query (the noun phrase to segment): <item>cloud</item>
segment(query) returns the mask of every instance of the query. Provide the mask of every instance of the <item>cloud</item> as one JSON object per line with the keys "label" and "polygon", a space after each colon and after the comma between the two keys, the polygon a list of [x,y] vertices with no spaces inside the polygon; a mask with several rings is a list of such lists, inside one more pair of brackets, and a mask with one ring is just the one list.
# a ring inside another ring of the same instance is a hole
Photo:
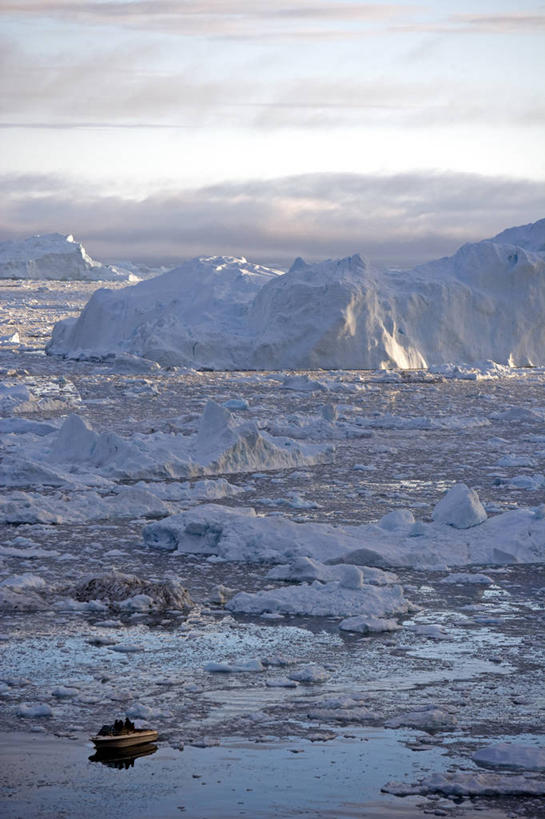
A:
{"label": "cloud", "polygon": [[0,214],[0,237],[4,239],[54,231],[76,234],[92,255],[107,260],[126,258],[156,264],[176,264],[185,258],[206,254],[244,255],[253,260],[271,264],[288,265],[297,254],[312,259],[346,256],[358,251],[379,262],[404,267],[453,252],[461,243],[491,236],[508,226],[537,220],[545,214],[545,194],[541,182],[485,177],[473,174],[409,173],[389,176],[348,174],[310,174],[263,181],[224,184],[174,193],[159,193],[138,201],[106,196],[55,176],[7,176],[0,180],[4,194]]}
{"label": "cloud", "polygon": [[297,76],[263,75],[247,66],[211,66],[204,69],[188,57],[183,67],[176,71],[158,68],[156,45],[118,47],[73,57],[68,65],[66,55],[54,61],[41,55],[26,52],[8,41],[1,45],[0,101],[3,117],[0,127],[57,128],[161,128],[165,127],[192,128],[231,126],[264,129],[293,127],[315,129],[372,126],[418,127],[459,123],[514,124],[522,127],[544,122],[545,106],[534,98],[531,89],[521,88],[506,102],[504,93],[493,94],[478,83],[449,82],[447,86],[438,76],[411,82],[400,75],[377,79],[302,73]]}
{"label": "cloud", "polygon": [[51,18],[88,25],[111,26],[159,31],[177,35],[231,38],[259,38],[263,36],[285,38],[324,38],[353,36],[355,25],[362,34],[368,27],[398,19],[409,19],[421,6],[398,3],[366,3],[349,0],[342,2],[329,2],[325,0],[292,0],[284,5],[266,0],[170,0],[145,0],[85,2],[78,0],[19,0],[12,2],[5,0],[0,7],[0,14],[16,18]]}
{"label": "cloud", "polygon": [[542,36],[543,29],[545,29],[545,13],[516,12],[511,14],[474,14],[460,13],[449,15],[441,19],[424,21],[414,20],[410,22],[402,23],[392,22],[391,31],[411,33],[462,34],[526,34]]}
{"label": "cloud", "polygon": [[467,32],[503,33],[537,33],[545,28],[545,13],[528,13],[520,12],[511,14],[460,14],[452,15],[449,19],[456,26]]}

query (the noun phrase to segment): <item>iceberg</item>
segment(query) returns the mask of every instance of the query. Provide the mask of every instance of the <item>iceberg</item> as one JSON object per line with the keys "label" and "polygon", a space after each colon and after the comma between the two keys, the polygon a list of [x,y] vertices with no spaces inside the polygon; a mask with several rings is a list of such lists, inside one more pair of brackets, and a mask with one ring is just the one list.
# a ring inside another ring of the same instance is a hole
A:
{"label": "iceberg", "polygon": [[286,274],[232,257],[204,257],[190,261],[169,272],[120,291],[100,290],[93,295],[80,316],[56,323],[47,353],[79,358],[124,354],[137,355],[165,365],[224,370],[438,368],[493,360],[503,366],[543,366],[545,362],[545,328],[541,320],[545,307],[545,219],[533,224],[509,229],[493,238],[462,246],[455,254],[405,271],[381,269],[357,254],[341,259],[308,264],[299,258]]}

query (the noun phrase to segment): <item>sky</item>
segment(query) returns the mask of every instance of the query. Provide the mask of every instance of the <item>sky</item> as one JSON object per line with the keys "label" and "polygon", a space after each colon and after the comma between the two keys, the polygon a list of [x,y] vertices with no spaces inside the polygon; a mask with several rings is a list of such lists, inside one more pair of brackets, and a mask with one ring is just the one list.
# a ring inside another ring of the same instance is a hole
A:
{"label": "sky", "polygon": [[407,266],[453,252],[461,243],[491,236],[509,226],[545,217],[545,0],[457,0],[370,2],[351,0],[109,0],[2,0],[0,7],[0,173],[1,179],[0,240],[50,232],[73,233],[94,257],[171,264],[190,256],[218,254],[243,255],[254,261],[286,265],[298,254],[310,259],[351,255],[356,251],[385,264]]}

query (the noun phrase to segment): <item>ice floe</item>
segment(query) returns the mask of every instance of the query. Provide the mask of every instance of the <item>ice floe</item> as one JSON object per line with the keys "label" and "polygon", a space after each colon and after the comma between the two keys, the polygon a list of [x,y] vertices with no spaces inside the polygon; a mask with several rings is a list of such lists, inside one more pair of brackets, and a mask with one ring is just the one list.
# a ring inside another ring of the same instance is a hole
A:
{"label": "ice floe", "polygon": [[456,771],[452,773],[434,773],[422,779],[416,784],[409,784],[398,782],[390,782],[383,786],[382,791],[400,796],[415,794],[439,793],[451,797],[479,797],[487,796],[491,797],[520,796],[540,796],[545,794],[545,781],[541,778],[533,778],[521,775],[515,775],[475,772]]}
{"label": "ice floe", "polygon": [[453,728],[457,723],[457,719],[455,715],[443,707],[434,704],[430,704],[401,714],[385,722],[385,726],[389,728],[397,728],[403,726],[429,731],[441,731]]}
{"label": "ice floe", "polygon": [[[179,553],[216,555],[226,560],[257,562],[290,563],[303,556],[322,563],[346,563],[383,568],[388,567],[408,567],[439,570],[459,566],[539,562],[545,560],[545,519],[539,507],[515,509],[487,518],[477,496],[464,485],[457,485],[451,489],[435,508],[439,510],[432,522],[414,521],[412,514],[396,511],[376,523],[348,526],[314,523],[298,523],[279,516],[258,516],[252,508],[239,507],[235,509],[207,504],[149,524],[143,528],[143,540],[149,547]],[[314,570],[306,563],[310,573]]]}
{"label": "ice floe", "polygon": [[475,752],[472,757],[474,762],[484,767],[532,771],[545,771],[545,746],[524,745],[516,742],[502,742],[485,747]]}
{"label": "ice floe", "polygon": [[266,612],[296,615],[345,617],[363,615],[368,617],[381,618],[387,615],[407,613],[409,605],[404,596],[402,586],[396,585],[379,587],[366,584],[361,579],[361,586],[355,587],[351,580],[349,585],[344,585],[343,581],[335,581],[328,583],[322,583],[315,581],[311,584],[304,583],[300,585],[268,589],[253,593],[241,592],[233,597],[226,605],[230,611],[249,614],[259,614]]}

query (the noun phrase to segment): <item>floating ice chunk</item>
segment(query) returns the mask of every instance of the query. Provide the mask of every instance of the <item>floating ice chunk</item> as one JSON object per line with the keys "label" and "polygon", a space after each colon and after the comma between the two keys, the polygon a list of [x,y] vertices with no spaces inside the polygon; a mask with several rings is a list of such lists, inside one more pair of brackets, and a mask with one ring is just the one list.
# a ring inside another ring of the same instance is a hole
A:
{"label": "floating ice chunk", "polygon": [[482,796],[494,797],[501,796],[540,796],[545,794],[545,782],[542,777],[535,779],[520,775],[515,775],[475,772],[466,772],[459,771],[452,773],[435,773],[423,778],[418,784],[410,784],[399,782],[390,782],[383,786],[382,791],[400,796],[415,794],[440,793],[449,797]]}
{"label": "floating ice chunk", "polygon": [[339,623],[339,628],[343,631],[352,631],[361,634],[379,634],[385,631],[398,631],[401,627],[397,621],[380,617],[368,617],[361,615],[357,617],[348,617]]}
{"label": "floating ice chunk", "polygon": [[519,423],[528,423],[543,422],[544,418],[544,414],[543,411],[536,409],[530,409],[526,407],[512,407],[506,410],[493,413],[490,416],[491,419]]}
{"label": "floating ice chunk", "polygon": [[16,592],[23,591],[44,591],[47,585],[44,579],[39,576],[26,572],[21,574],[9,576],[0,581],[0,586],[4,587]]}
{"label": "floating ice chunk", "polygon": [[309,664],[295,670],[288,675],[289,679],[297,682],[309,684],[316,684],[326,682],[329,678],[329,674],[323,667],[313,664]]}
{"label": "floating ice chunk", "polygon": [[17,716],[25,718],[46,717],[53,717],[53,711],[49,705],[44,703],[29,703],[23,702],[18,707],[16,712]]}
{"label": "floating ice chunk", "polygon": [[514,489],[521,489],[535,491],[542,489],[545,485],[545,475],[541,473],[537,473],[533,475],[520,475],[512,477],[507,484],[508,487]]}
{"label": "floating ice chunk", "polygon": [[[506,365],[544,364],[541,326],[544,298],[541,282],[545,264],[544,252],[537,244],[530,249],[506,243],[520,240],[499,237],[462,246],[453,257],[439,259],[400,274],[373,266],[358,254],[342,259],[293,266],[285,275],[232,257],[213,257],[188,261],[179,268],[121,291],[97,291],[78,319],[56,325],[48,352],[74,356],[128,352],[171,365],[231,369],[401,368],[410,369],[456,361],[479,362],[474,373],[458,371],[458,377],[478,377],[484,360],[494,359]],[[382,371],[373,380],[401,381],[400,372]],[[304,383],[308,376],[293,375],[290,379],[302,379],[298,389],[325,389]]]}
{"label": "floating ice chunk", "polygon": [[415,624],[413,625],[408,625],[407,629],[413,632],[418,636],[434,640],[449,640],[449,634],[443,626],[436,624]]}
{"label": "floating ice chunk", "polygon": [[414,524],[415,522],[414,516],[410,510],[402,509],[398,509],[384,515],[378,523],[380,527],[388,531],[391,531],[408,527]]}
{"label": "floating ice chunk", "polygon": [[142,703],[136,703],[132,704],[126,711],[127,716],[131,719],[139,719],[148,720],[154,717],[155,713],[152,708]]}
{"label": "floating ice chunk", "polygon": [[483,523],[487,518],[486,512],[480,501],[476,492],[463,484],[456,484],[450,489],[434,508],[432,515],[434,521],[450,525],[459,529],[466,529]]}
{"label": "floating ice chunk", "polygon": [[58,699],[71,699],[79,694],[79,689],[74,687],[58,686],[52,690],[52,696]]}
{"label": "floating ice chunk", "polygon": [[398,585],[378,586],[365,585],[345,587],[338,581],[323,583],[316,581],[310,585],[291,586],[270,590],[263,590],[255,593],[241,592],[229,601],[226,606],[230,611],[251,614],[259,614],[266,612],[297,615],[346,617],[357,615],[365,615],[373,617],[382,617],[388,614],[407,613],[409,606],[404,597],[402,587]]}
{"label": "floating ice chunk", "polygon": [[116,644],[116,639],[109,637],[100,635],[96,635],[91,637],[87,639],[87,643],[94,646],[99,647],[111,646]]}
{"label": "floating ice chunk", "polygon": [[16,345],[20,344],[20,336],[18,330],[13,332],[5,335],[0,335],[0,347]]}
{"label": "floating ice chunk", "polygon": [[379,618],[366,616],[357,616],[343,619],[338,627],[342,630],[356,633],[369,634],[373,634],[385,632],[391,632],[399,630],[401,627],[398,622],[392,619]]}
{"label": "floating ice chunk", "polygon": [[321,722],[337,722],[345,724],[361,724],[377,718],[376,713],[360,705],[355,707],[324,707],[318,704],[318,707],[314,707],[308,712],[307,717],[312,720],[318,720]]}
{"label": "floating ice chunk", "polygon": [[229,410],[242,411],[249,409],[249,405],[247,401],[241,398],[235,398],[225,401],[221,405]]}
{"label": "floating ice chunk", "polygon": [[15,591],[7,587],[0,587],[0,611],[8,612],[13,611],[26,612],[43,611],[49,607],[37,592],[20,590]]}
{"label": "floating ice chunk", "polygon": [[282,378],[281,389],[305,392],[328,391],[327,385],[319,381],[312,379],[307,375],[287,375]]}
{"label": "floating ice chunk", "polygon": [[44,600],[40,595],[47,589],[47,585],[43,578],[30,573],[23,573],[18,575],[11,575],[3,579],[0,583],[0,611],[13,611],[28,612],[44,610],[47,606]]}
{"label": "floating ice chunk", "polygon": [[487,575],[478,573],[460,572],[453,572],[439,582],[443,584],[471,584],[488,586],[493,585],[495,581]]}
{"label": "floating ice chunk", "polygon": [[510,455],[506,455],[500,458],[497,463],[498,466],[507,467],[535,467],[535,460],[526,455],[518,455],[512,454]]}
{"label": "floating ice chunk", "polygon": [[270,656],[269,656],[262,659],[263,664],[266,666],[282,668],[297,664],[298,660],[296,658],[287,656],[283,654],[275,654]]}
{"label": "floating ice chunk", "polygon": [[144,645],[133,643],[129,643],[127,644],[118,644],[109,646],[110,650],[118,653],[127,654],[137,653],[146,651]]}
{"label": "floating ice chunk", "polygon": [[204,670],[211,673],[236,673],[259,672],[264,671],[265,668],[261,661],[256,659],[257,660],[251,660],[229,664],[230,663],[210,662],[204,665]]}
{"label": "floating ice chunk", "polygon": [[47,422],[42,422],[24,418],[11,418],[0,419],[0,434],[29,434],[41,436],[45,436],[57,431],[57,427],[51,423]]}
{"label": "floating ice chunk", "polygon": [[13,493],[10,499],[0,500],[0,522],[12,524],[59,524],[63,522],[63,518],[56,507],[55,503],[48,498],[42,498],[33,496],[29,493]]}
{"label": "floating ice chunk", "polygon": [[147,612],[154,607],[154,599],[146,594],[138,594],[118,602],[115,606],[121,611],[128,612]]}
{"label": "floating ice chunk", "polygon": [[531,771],[540,771],[545,770],[545,746],[533,746],[507,742],[503,742],[482,748],[473,754],[472,758],[474,762],[485,767],[519,769]]}
{"label": "floating ice chunk", "polygon": [[428,731],[441,730],[447,730],[454,727],[457,723],[456,717],[445,709],[436,705],[429,705],[407,712],[385,722],[385,726],[389,728],[397,728],[404,726]]}

